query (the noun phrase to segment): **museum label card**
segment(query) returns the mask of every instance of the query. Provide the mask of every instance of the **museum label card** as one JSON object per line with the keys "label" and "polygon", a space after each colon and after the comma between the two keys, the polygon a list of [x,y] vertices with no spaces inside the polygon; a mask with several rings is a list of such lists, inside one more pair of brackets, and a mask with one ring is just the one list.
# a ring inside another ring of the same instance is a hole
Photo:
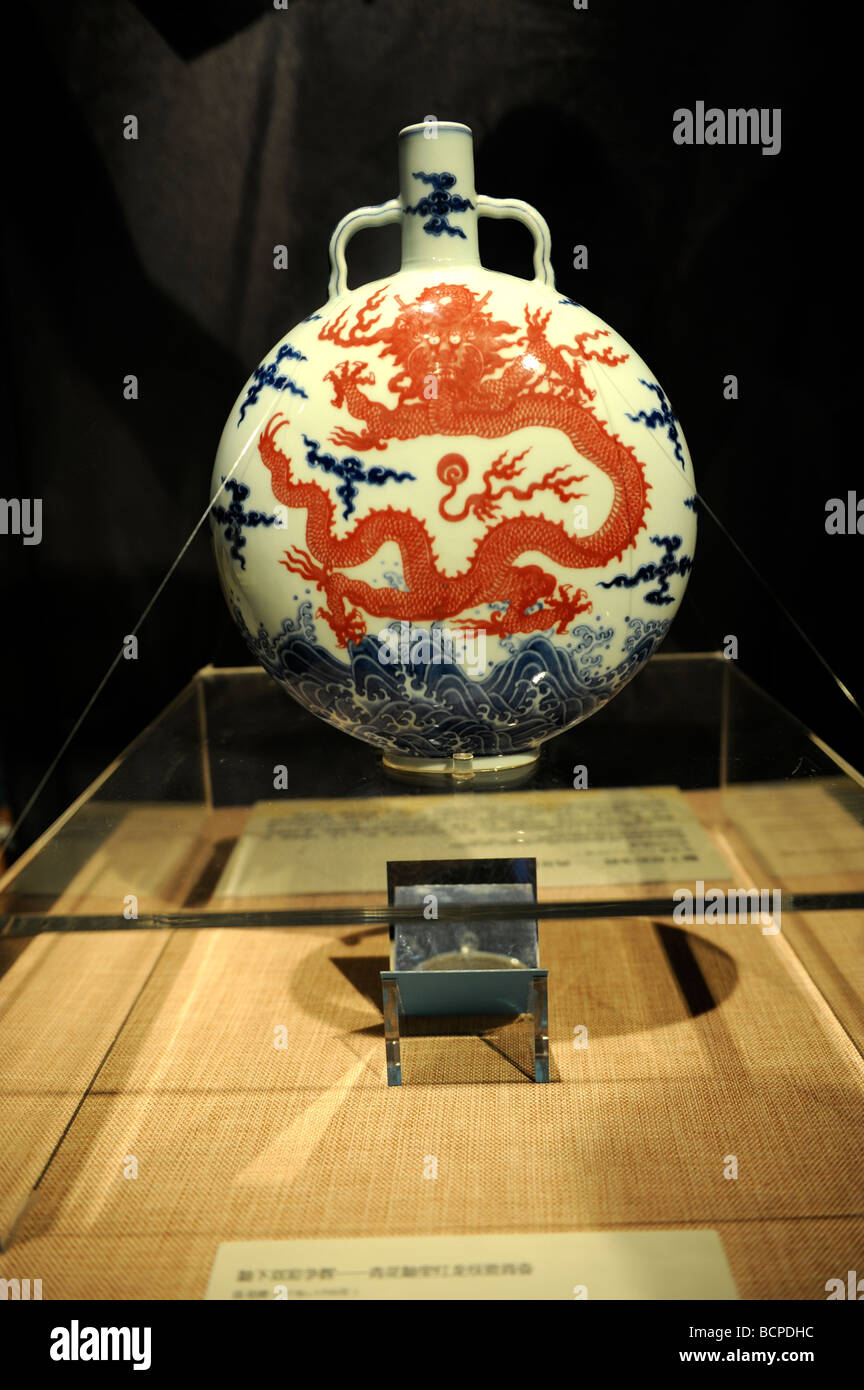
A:
{"label": "museum label card", "polygon": [[708,1229],[679,1231],[613,1231],[546,1234],[356,1238],[326,1240],[230,1242],[218,1246],[206,1294],[208,1300],[285,1301],[388,1300],[624,1300],[738,1299],[738,1295],[718,1232]]}
{"label": "museum label card", "polygon": [[677,788],[635,789],[492,793],[451,796],[396,796],[365,800],[337,799],[257,803],[229,859],[214,894],[216,898],[380,891],[386,884],[387,860],[503,857],[513,855],[535,857],[540,888],[728,880],[732,873]]}

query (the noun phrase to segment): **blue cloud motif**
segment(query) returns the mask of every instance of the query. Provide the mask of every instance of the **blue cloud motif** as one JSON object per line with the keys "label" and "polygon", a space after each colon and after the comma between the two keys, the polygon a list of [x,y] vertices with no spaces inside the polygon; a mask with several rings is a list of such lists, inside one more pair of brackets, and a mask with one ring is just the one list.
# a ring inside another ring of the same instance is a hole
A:
{"label": "blue cloud motif", "polygon": [[693,567],[692,557],[684,555],[679,557],[675,554],[683,542],[678,535],[670,537],[650,537],[651,542],[664,548],[664,553],[659,561],[641,565],[633,575],[619,574],[609,581],[598,581],[600,588],[632,588],[642,583],[659,581],[659,587],[642,595],[645,602],[658,606],[663,606],[675,602],[674,597],[669,592],[669,579],[674,575],[686,576]]}
{"label": "blue cloud motif", "polygon": [[281,344],[274,361],[260,365],[255,369],[239,412],[238,427],[243,420],[247,409],[257,403],[261,390],[266,386],[279,391],[287,390],[297,396],[308,399],[307,393],[285,374],[280,374],[278,370],[281,363],[286,360],[307,361],[306,356],[288,344]]}
{"label": "blue cloud motif", "polygon": [[677,427],[679,421],[658,382],[650,382],[640,378],[640,383],[658,396],[660,408],[647,413],[644,409],[636,414],[628,414],[627,418],[635,422],[643,422],[649,429],[666,428],[668,440],[674,445],[675,457],[682,467],[686,466],[682,448],[682,442]]}
{"label": "blue cloud motif", "polygon": [[226,482],[223,476],[222,481],[225,491],[231,494],[232,500],[227,508],[221,504],[214,504],[211,508],[211,514],[218,525],[224,528],[225,539],[231,542],[230,557],[239,561],[241,568],[245,570],[245,557],[240,553],[246,545],[246,538],[243,534],[243,527],[270,526],[277,523],[279,519],[276,514],[270,515],[254,510],[246,511],[243,504],[251,492],[248,485],[231,478]]}
{"label": "blue cloud motif", "polygon": [[400,473],[380,465],[367,466],[359,457],[351,456],[338,460],[332,455],[319,453],[319,443],[304,435],[303,440],[307,448],[306,461],[313,467],[320,467],[324,472],[335,475],[343,480],[336,493],[343,503],[343,519],[348,519],[355,510],[354,504],[358,494],[358,484],[363,483],[381,487],[387,481],[403,482],[407,480],[416,481],[415,475],[406,472]]}
{"label": "blue cloud motif", "polygon": [[461,213],[474,208],[470,200],[451,192],[457,181],[455,176],[449,172],[433,173],[414,172],[411,176],[433,187],[433,192],[420,199],[416,205],[404,207],[407,214],[416,214],[429,218],[422,229],[430,235],[439,236],[443,233],[465,239],[465,231],[453,226],[447,220],[448,215]]}

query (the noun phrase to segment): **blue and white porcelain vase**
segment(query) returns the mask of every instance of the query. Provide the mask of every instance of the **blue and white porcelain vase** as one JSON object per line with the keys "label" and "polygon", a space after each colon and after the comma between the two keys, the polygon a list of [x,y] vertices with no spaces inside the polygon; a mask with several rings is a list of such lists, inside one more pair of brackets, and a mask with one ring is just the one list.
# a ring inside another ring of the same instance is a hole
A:
{"label": "blue and white porcelain vase", "polygon": [[[330,299],[278,343],[249,379],[226,422],[213,473],[212,531],[224,595],[254,654],[288,693],[319,717],[382,750],[388,767],[407,772],[499,771],[532,763],[542,743],[600,709],[632,678],[663,639],[685,590],[695,543],[695,488],[689,451],[668,399],[648,368],[619,335],[586,309],[555,292],[544,219],[525,203],[475,194],[471,130],[461,124],[428,122],[400,132],[400,197],[347,215],[332,234]],[[483,215],[521,220],[535,237],[533,280],[485,271],[478,258],[477,219]],[[402,225],[402,270],[354,290],[346,288],[345,247],[355,230],[392,221]]]}

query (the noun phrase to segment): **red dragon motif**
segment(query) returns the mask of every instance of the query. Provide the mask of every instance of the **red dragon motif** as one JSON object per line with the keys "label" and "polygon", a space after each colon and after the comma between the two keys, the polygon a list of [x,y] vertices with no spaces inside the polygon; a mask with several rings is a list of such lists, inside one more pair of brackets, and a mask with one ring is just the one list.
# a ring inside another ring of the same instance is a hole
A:
{"label": "red dragon motif", "polygon": [[[390,507],[369,511],[343,539],[334,534],[335,504],[320,483],[297,480],[276,436],[289,421],[279,413],[271,418],[257,443],[278,502],[307,511],[306,550],[291,546],[281,564],[323,591],[328,607],[318,609],[343,647],[367,632],[363,613],[392,620],[451,620],[480,605],[507,603],[489,619],[458,623],[502,635],[550,629],[564,633],[575,616],[591,609],[586,591],[564,584],[535,564],[517,565],[520,555],[538,551],[560,566],[576,570],[602,568],[633,544],[649,507],[643,463],[596,417],[580,363],[591,360],[613,366],[627,359],[587,348],[588,342],[606,334],[604,330],[576,335],[573,345],[552,346],[545,333],[550,315],[525,308],[526,331],[513,342],[504,341],[519,330],[484,310],[489,294],[480,297],[465,286],[439,284],[422,291],[413,303],[402,304],[393,324],[374,330],[388,285],[371,294],[346,332],[347,308],[321,328],[319,338],[347,348],[380,344],[380,358],[394,357],[398,369],[386,386],[398,402],[392,407],[371,399],[360,387],[376,384],[367,362],[345,361],[326,375],[334,390],[333,404],[363,424],[357,431],[340,426],[331,435],[332,443],[358,450],[385,450],[390,442],[438,435],[501,438],[527,427],[545,426],[566,436],[582,459],[587,459],[611,479],[615,493],[604,524],[590,534],[572,535],[563,523],[527,513],[498,520],[479,539],[464,571],[447,577],[437,567],[432,538],[424,522],[410,512]],[[458,512],[447,509],[469,469],[463,455],[450,453],[440,459],[436,476],[448,488],[438,505],[439,516],[454,523],[470,516],[492,522],[504,494],[522,501],[545,489],[568,501],[584,495],[567,490],[587,475],[569,475],[558,466],[524,489],[515,485],[526,450],[508,462],[503,452],[483,475],[484,490],[469,497]],[[401,552],[405,590],[373,585],[345,573],[371,559],[387,542],[396,542]]]}

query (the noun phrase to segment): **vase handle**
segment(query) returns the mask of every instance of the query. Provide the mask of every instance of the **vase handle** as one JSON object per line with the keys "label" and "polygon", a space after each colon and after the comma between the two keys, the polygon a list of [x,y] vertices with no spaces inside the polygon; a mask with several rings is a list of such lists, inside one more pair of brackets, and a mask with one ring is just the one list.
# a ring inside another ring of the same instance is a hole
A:
{"label": "vase handle", "polygon": [[345,216],[336,226],[330,240],[329,251],[331,271],[327,298],[332,299],[347,289],[347,269],[345,255],[348,242],[355,232],[370,226],[380,226],[399,221],[401,216],[401,204],[398,198],[376,205],[369,205],[355,210]]}
{"label": "vase handle", "polygon": [[548,226],[541,214],[529,204],[517,199],[502,199],[477,194],[476,204],[478,216],[485,216],[498,219],[509,218],[519,221],[528,228],[534,238],[534,281],[555,289],[554,274],[550,260],[551,240]]}

